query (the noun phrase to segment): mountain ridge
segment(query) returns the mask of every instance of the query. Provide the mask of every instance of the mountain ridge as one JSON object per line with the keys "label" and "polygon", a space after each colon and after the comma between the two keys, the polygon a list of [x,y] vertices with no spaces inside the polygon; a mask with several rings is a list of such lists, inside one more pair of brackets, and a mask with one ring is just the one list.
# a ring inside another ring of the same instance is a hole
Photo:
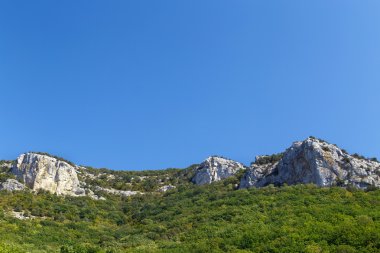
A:
{"label": "mountain ridge", "polygon": [[[356,154],[351,155],[336,145],[311,136],[305,140],[293,142],[292,146],[287,149],[282,153],[272,155],[256,156],[256,161],[249,166],[221,156],[211,156],[201,163],[185,169],[177,169],[137,171],[116,171],[105,169],[94,169],[90,167],[79,166],[60,157],[40,152],[29,152],[21,155],[13,162],[2,162],[2,174],[8,175],[9,179],[3,180],[1,188],[8,190],[23,190],[27,187],[33,191],[45,190],[58,195],[89,196],[95,199],[104,199],[104,193],[127,196],[149,192],[164,192],[175,188],[184,183],[192,183],[198,185],[208,184],[237,176],[238,182],[233,186],[237,189],[241,189],[253,187],[263,187],[269,184],[280,185],[286,184],[311,183],[321,186],[352,186],[363,189],[370,187],[380,187],[380,163],[374,158],[370,159]],[[21,188],[20,183],[26,186]]]}

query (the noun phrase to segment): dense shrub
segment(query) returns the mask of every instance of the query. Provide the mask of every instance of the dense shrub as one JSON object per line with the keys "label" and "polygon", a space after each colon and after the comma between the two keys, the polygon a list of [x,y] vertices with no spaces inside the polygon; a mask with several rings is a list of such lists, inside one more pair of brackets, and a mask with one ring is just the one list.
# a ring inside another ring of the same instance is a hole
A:
{"label": "dense shrub", "polygon": [[[107,200],[96,201],[86,197],[58,197],[45,192],[37,194],[17,192],[11,193],[0,191],[0,220],[0,252],[45,252],[78,253],[97,252],[101,253],[116,252],[380,252],[380,190],[373,189],[367,192],[356,190],[349,191],[340,187],[320,188],[313,185],[301,185],[277,187],[270,186],[259,189],[234,190],[227,186],[236,182],[232,181],[218,182],[210,185],[198,186],[187,184],[164,194],[147,194],[125,198],[110,195]],[[14,219],[9,213],[13,210],[29,212],[32,218],[25,220]]]}
{"label": "dense shrub", "polygon": [[276,154],[263,156],[258,157],[258,159],[253,163],[260,165],[268,164],[271,163],[275,163],[281,160],[284,154],[285,153],[280,153]]}

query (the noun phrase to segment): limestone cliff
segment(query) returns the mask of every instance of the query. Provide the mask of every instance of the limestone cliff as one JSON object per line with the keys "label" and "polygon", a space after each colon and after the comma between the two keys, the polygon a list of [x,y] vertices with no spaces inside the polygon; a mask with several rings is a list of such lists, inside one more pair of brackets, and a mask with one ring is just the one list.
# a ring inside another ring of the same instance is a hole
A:
{"label": "limestone cliff", "polygon": [[35,191],[41,189],[60,195],[82,196],[86,195],[84,189],[80,188],[75,166],[71,165],[67,162],[48,155],[44,155],[30,152],[20,155],[12,168],[12,172],[20,182],[23,182],[26,186]]}
{"label": "limestone cliff", "polygon": [[248,168],[238,162],[225,158],[214,156],[209,157],[202,164],[192,166],[180,172],[167,172],[157,175],[126,172],[115,172],[104,170],[98,170],[77,166],[60,158],[41,153],[30,152],[20,155],[13,164],[10,172],[15,176],[19,183],[9,174],[11,161],[0,161],[0,173],[3,179],[0,189],[11,191],[22,190],[26,187],[34,191],[41,189],[60,195],[81,196],[88,196],[95,199],[105,199],[100,195],[95,195],[94,192],[126,196],[146,193],[150,190],[141,191],[147,185],[152,184],[151,191],[163,192],[178,187],[180,183],[192,182],[198,185],[208,184],[234,176],[240,171],[245,171],[240,180],[239,188],[262,187],[271,184],[277,185],[288,184],[311,183],[321,186],[352,186],[364,189],[371,186],[380,187],[380,163],[375,159],[366,159],[358,155],[351,155],[334,145],[313,137],[295,143],[283,153],[269,156],[257,156],[255,162]]}
{"label": "limestone cliff", "polygon": [[285,183],[290,185],[301,183],[313,183],[319,186],[328,186],[339,185],[344,186],[351,185],[360,188],[366,188],[370,186],[380,187],[380,162],[369,160],[359,156],[351,155],[334,145],[315,138],[309,138],[302,142],[296,142],[288,149],[284,153],[282,159],[274,163],[260,164],[255,163],[249,168],[241,179],[240,188],[255,187],[261,187],[270,184],[280,185]]}
{"label": "limestone cliff", "polygon": [[192,178],[192,182],[198,185],[206,184],[221,180],[232,176],[236,174],[240,170],[245,169],[245,166],[242,164],[232,160],[220,157],[213,156],[206,159],[196,170],[195,176]]}

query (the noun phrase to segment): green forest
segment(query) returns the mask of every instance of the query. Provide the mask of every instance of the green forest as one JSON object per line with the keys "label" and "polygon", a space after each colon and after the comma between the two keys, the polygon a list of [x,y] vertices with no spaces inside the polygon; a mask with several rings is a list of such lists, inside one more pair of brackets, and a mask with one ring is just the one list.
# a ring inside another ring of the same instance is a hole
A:
{"label": "green forest", "polygon": [[[380,252],[380,190],[370,190],[366,191],[336,187],[328,188],[321,188],[314,185],[302,185],[274,187],[273,185],[258,189],[254,188],[238,190],[234,188],[237,178],[230,178],[224,181],[202,186],[196,186],[189,183],[185,183],[172,190],[162,193],[148,193],[127,197],[107,195],[105,200],[94,200],[88,197],[61,197],[40,190],[37,194],[29,192],[13,192],[0,191],[0,252],[10,253],[27,252],[87,253],[136,252],[307,252],[311,253],[334,252],[340,253],[363,252]],[[10,212],[23,212],[28,219],[21,220],[13,217]]]}

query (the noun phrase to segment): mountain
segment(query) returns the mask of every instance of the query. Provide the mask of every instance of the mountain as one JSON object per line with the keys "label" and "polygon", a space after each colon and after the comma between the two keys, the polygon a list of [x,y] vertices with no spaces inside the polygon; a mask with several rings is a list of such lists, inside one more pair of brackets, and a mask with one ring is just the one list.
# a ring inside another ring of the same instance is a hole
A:
{"label": "mountain", "polygon": [[248,169],[241,179],[240,188],[255,187],[262,187],[270,184],[281,185],[286,184],[290,185],[302,183],[305,184],[312,183],[322,187],[338,185],[339,186],[352,186],[364,189],[371,186],[380,187],[380,163],[375,159],[366,159],[358,155],[349,155],[346,151],[339,148],[335,145],[331,144],[313,137],[301,142],[296,142],[282,154],[277,156],[278,159],[271,159],[271,156],[257,158],[255,163]]}
{"label": "mountain", "polygon": [[[11,167],[7,174],[13,175],[18,181],[10,179],[0,185],[0,189],[15,190],[22,190],[29,187],[32,191],[45,190],[56,195],[84,196],[86,195],[98,200],[104,193],[128,196],[152,191],[163,192],[177,187],[186,181],[199,185],[207,184],[239,176],[238,188],[263,187],[270,184],[279,185],[307,184],[311,183],[321,187],[336,186],[351,186],[363,189],[370,187],[380,187],[380,163],[375,159],[367,159],[356,154],[352,155],[334,145],[314,137],[310,137],[303,141],[294,142],[284,153],[267,156],[257,156],[255,162],[249,167],[233,160],[217,156],[211,156],[199,165],[194,166],[183,171],[179,170],[131,172],[104,170],[97,170],[90,167],[78,166],[61,158],[44,153],[35,153],[31,152],[20,155],[12,164],[8,162],[6,166]],[[185,175],[192,175],[189,179]]]}
{"label": "mountain", "polygon": [[311,183],[321,187],[336,186],[352,186],[358,188],[365,189],[369,187],[380,187],[380,163],[375,159],[367,159],[357,154],[351,155],[344,150],[335,145],[314,137],[310,137],[303,141],[294,142],[292,146],[283,153],[269,156],[257,156],[255,162],[247,169],[240,163],[227,159],[215,157],[210,157],[199,167],[192,181],[199,185],[221,180],[232,176],[243,170],[246,170],[240,181],[240,189],[255,187],[263,187],[270,184],[278,185],[309,184]]}
{"label": "mountain", "polygon": [[37,252],[84,253],[165,252],[326,252],[336,253],[351,252],[380,252],[380,213],[379,164],[376,159],[368,159],[356,154],[350,155],[344,150],[317,138],[311,137],[303,141],[294,142],[284,153],[258,156],[250,166],[219,156],[211,156],[204,161],[184,169],[175,169],[139,171],[115,171],[76,165],[62,158],[45,153],[30,152],[20,155],[15,161],[0,161],[0,253]]}

